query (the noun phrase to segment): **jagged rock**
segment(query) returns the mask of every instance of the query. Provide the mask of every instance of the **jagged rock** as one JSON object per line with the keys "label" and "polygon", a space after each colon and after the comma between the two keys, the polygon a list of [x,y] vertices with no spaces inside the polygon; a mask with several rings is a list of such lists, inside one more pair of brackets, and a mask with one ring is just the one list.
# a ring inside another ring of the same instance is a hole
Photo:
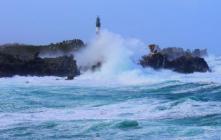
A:
{"label": "jagged rock", "polygon": [[202,72],[206,72],[210,71],[209,67],[207,63],[204,59],[197,56],[185,55],[186,56],[182,56],[168,63],[168,68],[172,69],[177,72],[184,73]]}
{"label": "jagged rock", "polygon": [[171,47],[167,48],[164,48],[159,52],[168,58],[168,60],[170,60],[171,61],[176,59],[180,57],[185,55],[186,54],[188,53],[182,48]]}
{"label": "jagged rock", "polygon": [[182,48],[172,47],[168,47],[170,48],[164,48],[159,51],[157,51],[166,56],[167,56],[168,60],[170,60],[171,61],[183,56],[187,55],[191,55],[195,57],[202,57],[207,56],[207,50],[205,49],[196,49],[192,51],[188,49],[186,50],[185,50]]}
{"label": "jagged rock", "polygon": [[85,46],[84,42],[78,39],[72,39],[74,40],[63,41],[63,42],[47,45],[42,45],[36,46],[32,45],[16,44],[8,44],[0,46],[0,53],[5,54],[11,55],[21,60],[28,61],[29,61],[36,58],[36,55],[38,58],[38,56],[43,58],[48,57],[54,57],[65,56],[73,54],[73,52],[75,52],[85,47]]}
{"label": "jagged rock", "polygon": [[67,55],[70,55],[78,51],[86,46],[83,41],[82,41],[79,39],[73,39],[75,40],[71,40],[60,42],[62,43],[51,44],[46,47],[44,46],[43,48],[41,45],[39,55],[41,57],[55,57]]}
{"label": "jagged rock", "polygon": [[144,67],[151,67],[155,69],[170,69],[177,72],[182,73],[186,73],[201,72],[205,72],[210,71],[210,69],[208,65],[204,59],[197,56],[196,57],[191,55],[185,54],[187,55],[182,56],[172,60],[169,60],[167,55],[160,53],[156,53],[154,54],[145,56],[144,55],[140,61],[140,64]]}
{"label": "jagged rock", "polygon": [[15,75],[26,76],[59,76],[63,77],[72,75],[74,77],[80,74],[73,56],[65,56],[54,58],[40,58],[36,57],[32,59],[28,60],[24,60],[12,55],[0,53],[0,77],[10,77]]}
{"label": "jagged rock", "polygon": [[148,47],[151,53],[156,53],[160,51],[160,47],[158,45],[154,44],[150,44]]}
{"label": "jagged rock", "polygon": [[153,68],[156,69],[166,68],[167,64],[168,64],[168,60],[166,56],[165,56],[160,53],[158,53],[154,54],[145,56],[144,55],[140,61],[140,64],[144,67],[148,67],[148,66]]}
{"label": "jagged rock", "polygon": [[28,76],[26,75],[35,76],[59,76],[63,77],[67,76],[69,80],[70,79],[74,79],[74,77],[80,74],[80,73],[77,67],[76,62],[73,58],[72,54],[85,46],[84,42],[78,39],[73,39],[75,40],[63,41],[64,42],[54,44],[37,46],[32,45],[16,44],[8,44],[0,46],[0,77],[10,77],[15,75]]}
{"label": "jagged rock", "polygon": [[192,53],[193,56],[203,57],[208,56],[207,49],[201,49],[203,50],[197,49],[195,49]]}
{"label": "jagged rock", "polygon": [[193,50],[195,51],[188,50],[190,49],[185,50],[182,48],[171,47],[162,49],[160,49],[158,45],[152,44],[148,46],[148,47],[150,51],[150,54],[142,57],[141,61],[140,59],[140,64],[144,67],[151,67],[155,69],[160,69],[164,68],[166,69],[170,69],[177,72],[184,73],[203,72],[211,71],[208,65],[204,59],[203,56],[207,56],[207,50],[205,49],[202,50],[198,49]]}

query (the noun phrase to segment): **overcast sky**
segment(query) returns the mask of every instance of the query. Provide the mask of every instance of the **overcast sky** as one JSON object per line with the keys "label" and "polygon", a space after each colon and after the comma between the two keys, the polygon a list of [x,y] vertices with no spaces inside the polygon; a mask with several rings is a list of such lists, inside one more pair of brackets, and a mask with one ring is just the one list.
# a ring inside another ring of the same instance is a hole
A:
{"label": "overcast sky", "polygon": [[79,38],[88,41],[95,33],[95,19],[98,14],[101,18],[103,27],[115,33],[117,33],[127,38],[137,38],[148,44],[151,43],[156,43],[163,47],[174,46],[188,48],[208,48],[211,53],[221,54],[221,0],[0,0],[0,44],[15,42],[33,44],[47,44],[51,42],[57,42],[68,39]]}

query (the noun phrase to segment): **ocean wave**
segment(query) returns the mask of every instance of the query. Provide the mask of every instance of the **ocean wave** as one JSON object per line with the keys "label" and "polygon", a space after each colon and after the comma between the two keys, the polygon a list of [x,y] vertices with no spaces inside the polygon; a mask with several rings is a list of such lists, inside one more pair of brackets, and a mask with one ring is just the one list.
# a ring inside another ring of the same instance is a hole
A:
{"label": "ocean wave", "polygon": [[29,122],[35,122],[58,121],[62,121],[85,120],[120,120],[124,119],[133,120],[151,120],[180,119],[188,118],[205,117],[210,115],[214,115],[221,114],[221,103],[217,101],[212,101],[208,102],[202,101],[198,101],[191,99],[168,100],[145,98],[141,98],[143,99],[137,98],[139,99],[130,99],[130,100],[118,103],[113,103],[104,105],[96,106],[85,105],[81,107],[67,108],[57,109],[59,108],[46,108],[30,110],[26,110],[21,112],[19,111],[14,113],[4,112],[0,113],[0,127],[2,128],[6,126],[13,125],[20,123]]}

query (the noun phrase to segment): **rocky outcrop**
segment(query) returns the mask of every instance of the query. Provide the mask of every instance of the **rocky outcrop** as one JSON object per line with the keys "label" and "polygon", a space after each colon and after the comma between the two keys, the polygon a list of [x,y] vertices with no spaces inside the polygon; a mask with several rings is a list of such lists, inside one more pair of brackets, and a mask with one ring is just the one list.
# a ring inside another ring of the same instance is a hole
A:
{"label": "rocky outcrop", "polygon": [[148,47],[150,51],[151,54],[160,53],[167,57],[169,61],[170,60],[171,61],[178,58],[183,56],[190,55],[196,57],[201,57],[201,58],[206,56],[208,55],[207,50],[208,49],[194,49],[193,51],[189,50],[190,49],[185,50],[182,48],[174,47],[170,47],[161,49],[158,45],[154,44],[150,44]]}
{"label": "rocky outcrop", "polygon": [[166,56],[167,56],[168,60],[174,60],[180,57],[185,56],[202,57],[200,58],[207,56],[207,50],[205,49],[194,49],[193,51],[189,50],[190,49],[185,50],[182,48],[172,47],[168,47],[170,48],[164,48],[159,51],[157,51]]}
{"label": "rocky outcrop", "polygon": [[205,58],[196,57],[188,55],[184,56],[178,58],[174,60],[169,63],[169,68],[170,68],[177,72],[184,73],[202,72],[206,72],[210,71],[209,67],[207,63],[204,59]]}
{"label": "rocky outcrop", "polygon": [[156,69],[170,69],[176,72],[183,73],[203,72],[205,72],[210,71],[209,67],[207,63],[204,59],[197,56],[189,55],[190,54],[183,55],[172,60],[168,59],[168,56],[159,52],[154,54],[143,56],[141,60],[140,59],[140,64],[144,67],[150,67]]}
{"label": "rocky outcrop", "polygon": [[85,46],[84,42],[78,39],[73,40],[65,41],[58,43],[47,45],[35,46],[31,45],[15,44],[8,44],[0,46],[0,77],[10,77],[15,75],[26,76],[54,76],[67,77],[68,80],[74,79],[74,77],[80,74],[76,62],[73,57],[72,54]]}
{"label": "rocky outcrop", "polygon": [[53,58],[61,56],[66,56],[70,55],[79,50],[82,48],[86,47],[85,46],[84,42],[78,39],[75,39],[71,40],[65,41],[58,43],[52,43],[49,45],[42,45],[36,46],[32,45],[16,44],[8,44],[0,46],[0,53],[5,54],[11,55],[22,60],[26,61],[34,59],[36,56],[37,55],[43,58],[49,58],[53,57]]}
{"label": "rocky outcrop", "polygon": [[167,57],[159,53],[154,54],[145,56],[144,55],[140,61],[140,64],[144,67],[151,67],[155,69],[167,68],[168,64],[169,61],[168,61]]}
{"label": "rocky outcrop", "polygon": [[61,56],[70,55],[78,51],[86,46],[86,45],[82,40],[78,39],[73,39],[75,40],[70,40],[61,42],[59,43],[53,44],[53,43],[47,46],[42,46],[40,47],[39,56],[42,57],[56,57]]}
{"label": "rocky outcrop", "polygon": [[57,76],[66,77],[66,76],[73,79],[76,76],[80,74],[77,67],[76,62],[73,57],[74,56],[65,56],[54,58],[40,58],[36,56],[37,57],[27,60],[21,59],[18,57],[12,55],[0,53],[0,77],[10,77],[15,75],[26,76]]}
{"label": "rocky outcrop", "polygon": [[142,57],[141,61],[140,59],[140,64],[144,67],[150,67],[156,69],[170,69],[177,72],[182,73],[204,72],[210,71],[210,69],[207,63],[204,59],[205,58],[202,57],[207,56],[207,51],[206,49],[200,50],[201,49],[196,49],[193,51],[189,50],[185,50],[182,48],[171,47],[167,48],[160,49],[160,47],[159,46],[155,44],[152,44],[148,46],[148,47],[150,51],[150,54]]}

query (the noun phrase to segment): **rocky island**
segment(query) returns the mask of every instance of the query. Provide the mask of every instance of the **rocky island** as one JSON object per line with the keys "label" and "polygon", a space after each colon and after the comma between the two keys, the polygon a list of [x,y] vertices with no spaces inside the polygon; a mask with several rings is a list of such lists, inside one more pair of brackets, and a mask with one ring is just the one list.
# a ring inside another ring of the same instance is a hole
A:
{"label": "rocky island", "polygon": [[144,68],[146,67],[150,67],[156,70],[161,69],[168,69],[172,70],[176,72],[183,73],[205,72],[211,71],[207,63],[203,57],[207,55],[207,50],[203,49],[205,50],[195,49],[195,50],[191,52],[190,50],[185,50],[182,48],[175,48],[175,47],[160,49],[157,45],[153,44],[148,46],[150,50],[151,53],[148,55],[143,56],[141,60],[140,59],[140,63]]}
{"label": "rocky island", "polygon": [[26,76],[52,76],[69,77],[66,79],[72,79],[76,76],[80,74],[80,73],[77,66],[76,61],[73,56],[72,53],[79,50],[84,47],[85,47],[85,45],[82,40],[77,39],[73,39],[75,40],[64,41],[59,43],[42,46],[25,45],[19,44],[9,44],[0,46],[0,77],[10,77],[15,75]]}

